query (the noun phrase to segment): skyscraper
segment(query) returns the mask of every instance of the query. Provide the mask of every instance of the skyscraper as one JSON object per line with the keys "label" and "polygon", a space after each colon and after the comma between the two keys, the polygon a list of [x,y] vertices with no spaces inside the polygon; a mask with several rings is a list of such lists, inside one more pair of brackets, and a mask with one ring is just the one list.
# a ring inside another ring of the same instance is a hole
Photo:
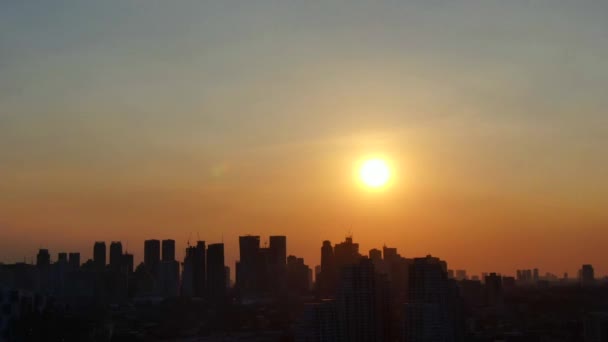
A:
{"label": "skyscraper", "polygon": [[344,242],[335,245],[334,249],[335,265],[337,270],[344,266],[357,264],[361,256],[359,253],[359,243],[353,243],[353,240],[351,236],[347,236]]}
{"label": "skyscraper", "polygon": [[415,258],[410,268],[408,301],[405,305],[403,332],[404,341],[411,342],[431,341],[442,342],[451,342],[456,341],[456,319],[453,309],[452,298],[455,294],[448,279],[445,263],[439,259],[431,256],[423,258]]}
{"label": "skyscraper", "polygon": [[112,241],[110,245],[110,268],[114,270],[120,270],[123,259],[122,258],[122,245],[120,241]]}
{"label": "skyscraper", "polygon": [[175,259],[175,240],[169,239],[162,241],[162,261],[174,261]]}
{"label": "skyscraper", "polygon": [[158,269],[160,261],[160,240],[151,239],[144,242],[144,264],[147,270],[154,275],[158,274]]}
{"label": "skyscraper", "polygon": [[287,283],[287,238],[284,236],[270,236],[268,268],[270,269],[266,270],[270,273],[270,286],[274,293],[286,291]]}
{"label": "skyscraper", "polygon": [[488,306],[496,309],[501,310],[503,306],[504,302],[504,293],[502,283],[502,277],[495,273],[491,273],[485,277],[485,284],[486,302]]}
{"label": "skyscraper", "polygon": [[129,274],[133,273],[134,265],[134,259],[133,254],[127,253],[121,255],[120,269],[120,271]]}
{"label": "skyscraper", "polygon": [[196,247],[192,246],[188,246],[186,249],[185,254],[182,273],[181,292],[182,296],[190,297],[195,295],[194,278],[194,262],[196,251]]}
{"label": "skyscraper", "polygon": [[338,326],[341,341],[359,341],[363,342],[384,341],[389,331],[390,314],[388,292],[388,284],[386,276],[376,274],[372,261],[367,258],[362,258],[355,264],[344,266],[340,272],[340,278],[336,298],[337,304]]}
{"label": "skyscraper", "polygon": [[594,270],[593,266],[589,264],[584,264],[579,272],[580,274],[580,281],[582,286],[589,286],[594,285],[595,281]]}
{"label": "skyscraper", "polygon": [[205,241],[197,241],[193,262],[193,274],[194,288],[195,296],[200,297],[204,297],[206,293],[205,294],[206,282],[206,245]]}
{"label": "skyscraper", "polygon": [[[175,241],[171,239],[162,240],[162,260],[160,263],[160,272],[159,276],[160,294],[166,297],[173,297],[178,295],[179,291],[179,264],[175,259]],[[187,286],[187,291],[193,291],[192,277],[193,267],[192,262],[195,260],[190,260],[188,265],[190,274],[187,278],[189,277],[191,284]],[[192,293],[188,294],[192,296]]]}
{"label": "skyscraper", "polygon": [[336,274],[335,263],[334,250],[332,246],[330,241],[324,240],[321,249],[321,270],[319,276],[317,280],[317,287],[320,297],[326,297],[333,293],[335,289],[337,276]]}
{"label": "skyscraper", "polygon": [[269,236],[270,244],[269,246],[271,254],[271,263],[281,265],[286,265],[287,259],[287,240],[286,236]]}
{"label": "skyscraper", "polygon": [[70,253],[69,254],[69,258],[68,263],[69,261],[70,268],[74,269],[78,269],[80,266],[80,253],[74,252]]}
{"label": "skyscraper", "polygon": [[216,243],[208,245],[207,254],[207,293],[210,300],[219,302],[224,300],[227,286],[226,281],[224,258],[224,243]]}
{"label": "skyscraper", "polygon": [[289,290],[294,293],[305,294],[310,290],[311,283],[310,282],[310,274],[312,273],[310,267],[304,263],[304,259],[291,255],[287,259],[287,282]]}
{"label": "skyscraper", "polygon": [[259,261],[260,237],[248,235],[239,237],[239,246],[240,258],[237,267],[237,288],[244,294],[250,293],[256,291],[258,288],[258,276],[257,272]]}
{"label": "skyscraper", "polygon": [[57,263],[63,264],[67,264],[68,262],[68,257],[67,253],[63,252],[59,252],[58,255]]}
{"label": "skyscraper", "polygon": [[40,249],[37,255],[37,259],[36,266],[41,267],[46,267],[50,266],[50,254],[48,249]]}
{"label": "skyscraper", "polygon": [[98,270],[102,270],[105,268],[106,264],[106,247],[105,242],[101,241],[97,241],[99,242],[95,242],[94,247],[93,257],[94,263],[96,267]]}

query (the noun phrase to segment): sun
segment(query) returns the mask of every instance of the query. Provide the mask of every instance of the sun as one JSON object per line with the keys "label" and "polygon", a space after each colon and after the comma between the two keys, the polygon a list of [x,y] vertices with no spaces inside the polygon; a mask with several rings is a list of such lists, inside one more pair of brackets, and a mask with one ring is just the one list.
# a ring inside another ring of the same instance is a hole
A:
{"label": "sun", "polygon": [[368,159],[362,163],[359,172],[359,176],[362,182],[367,186],[371,188],[378,188],[382,187],[386,185],[390,179],[391,175],[389,166],[384,160],[380,159]]}

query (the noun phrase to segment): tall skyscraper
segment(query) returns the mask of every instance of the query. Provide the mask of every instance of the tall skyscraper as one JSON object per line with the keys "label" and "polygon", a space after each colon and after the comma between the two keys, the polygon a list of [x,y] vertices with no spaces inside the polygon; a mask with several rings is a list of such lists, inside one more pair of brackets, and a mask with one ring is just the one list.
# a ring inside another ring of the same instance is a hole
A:
{"label": "tall skyscraper", "polygon": [[123,272],[129,274],[133,273],[134,267],[134,259],[133,255],[134,254],[126,253],[121,256],[120,269]]}
{"label": "tall skyscraper", "polygon": [[502,283],[502,277],[495,273],[491,273],[485,277],[485,282],[486,304],[490,307],[501,310],[504,304],[504,293]]}
{"label": "tall skyscraper", "polygon": [[344,242],[335,245],[334,252],[336,268],[339,269],[344,266],[357,264],[362,256],[359,253],[359,243],[353,243],[352,237],[348,236]]}
{"label": "tall skyscraper", "polygon": [[109,263],[111,268],[115,270],[119,270],[121,269],[122,261],[123,261],[122,256],[123,254],[122,249],[122,245],[120,241],[112,241],[110,245],[110,258]]}
{"label": "tall skyscraper", "polygon": [[63,252],[59,252],[58,255],[57,263],[66,264],[68,263],[68,257],[67,253]]}
{"label": "tall skyscraper", "polygon": [[174,261],[175,259],[175,240],[169,239],[162,241],[162,261]]}
{"label": "tall skyscraper", "polygon": [[204,297],[206,294],[206,245],[205,241],[197,241],[193,262],[193,275],[195,296],[200,297]]}
{"label": "tall skyscraper", "polygon": [[216,243],[214,244],[209,244],[207,251],[207,293],[210,300],[219,302],[224,300],[227,286],[226,281],[224,254],[224,243]]}
{"label": "tall skyscraper", "polygon": [[269,254],[268,267],[270,288],[274,294],[283,292],[287,290],[287,238],[284,236],[270,236]]}
{"label": "tall skyscraper", "polygon": [[158,269],[160,262],[160,240],[151,239],[144,242],[144,264],[147,270],[154,275],[158,274]]}
{"label": "tall skyscraper", "polygon": [[334,250],[330,241],[324,240],[321,249],[321,270],[317,280],[317,287],[319,296],[323,297],[327,297],[334,293],[336,282],[337,276],[335,267],[335,263]]}
{"label": "tall skyscraper", "polygon": [[184,260],[183,265],[182,275],[181,290],[181,295],[187,297],[191,297],[195,295],[194,276],[194,262],[196,251],[196,247],[190,246],[186,248]]}
{"label": "tall skyscraper", "polygon": [[270,247],[271,263],[285,266],[287,262],[287,240],[286,236],[270,236],[269,238],[270,242],[269,249]]}
{"label": "tall skyscraper", "polygon": [[37,259],[36,266],[41,267],[46,267],[50,266],[50,254],[48,249],[40,249],[37,255]]}
{"label": "tall skyscraper", "polygon": [[80,268],[80,253],[74,252],[70,253],[69,254],[69,259],[68,261],[71,269],[76,269]]}
{"label": "tall skyscraper", "polygon": [[355,264],[345,266],[341,269],[339,284],[336,297],[337,305],[338,327],[340,334],[340,341],[384,341],[390,331],[390,299],[388,295],[388,281],[386,276],[376,274],[372,261],[367,258],[362,258]]}
{"label": "tall skyscraper", "polygon": [[404,341],[411,342],[431,341],[442,342],[452,342],[457,340],[457,323],[455,315],[454,304],[456,294],[452,289],[451,284],[447,277],[447,272],[445,263],[439,259],[431,256],[423,258],[415,258],[410,268],[408,301],[405,306],[403,333]]}
{"label": "tall skyscraper", "polygon": [[106,247],[105,242],[101,241],[99,241],[94,244],[93,258],[95,266],[98,270],[102,270],[105,269],[106,263]]}
{"label": "tall skyscraper", "polygon": [[257,273],[259,261],[260,237],[248,235],[239,237],[239,245],[240,259],[237,265],[237,287],[241,292],[243,294],[248,294],[257,290],[259,286],[259,274]]}
{"label": "tall skyscraper", "polygon": [[310,267],[304,263],[304,259],[291,255],[287,259],[287,282],[289,291],[293,293],[305,294],[309,292],[311,285],[310,275],[312,274]]}
{"label": "tall skyscraper", "polygon": [[594,269],[592,265],[588,264],[584,264],[579,272],[580,276],[580,281],[582,286],[590,286],[595,284],[595,282]]}

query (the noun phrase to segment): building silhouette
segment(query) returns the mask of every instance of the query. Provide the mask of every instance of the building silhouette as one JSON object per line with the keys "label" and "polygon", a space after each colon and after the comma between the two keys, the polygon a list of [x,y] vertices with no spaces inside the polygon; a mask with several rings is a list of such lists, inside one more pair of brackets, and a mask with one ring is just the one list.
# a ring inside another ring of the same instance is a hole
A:
{"label": "building silhouette", "polygon": [[162,261],[175,261],[175,240],[169,239],[162,241]]}
{"label": "building silhouette", "polygon": [[586,286],[591,286],[595,284],[595,274],[593,266],[589,264],[584,264],[579,272],[579,277],[581,285],[585,287]]}
{"label": "building silhouette", "polygon": [[159,267],[161,254],[160,249],[160,240],[151,239],[144,242],[144,264],[146,268],[152,275],[156,277],[158,273],[158,269]]}
{"label": "building silhouette", "polygon": [[195,295],[194,276],[194,262],[196,251],[196,247],[192,246],[188,246],[185,251],[184,261],[182,267],[181,295],[185,297],[191,297]]}
{"label": "building silhouette", "polygon": [[403,341],[412,342],[430,341],[441,342],[447,342],[458,341],[458,324],[456,307],[457,291],[447,276],[447,266],[445,262],[430,255],[424,258],[415,258],[410,268],[408,301],[404,306],[403,330],[402,335]]}
{"label": "building silhouette", "polygon": [[206,293],[206,245],[205,241],[197,241],[197,246],[196,244],[193,260],[193,277],[194,295],[197,297],[205,297]]}
{"label": "building silhouette", "polygon": [[75,252],[71,252],[70,254],[69,252],[69,257],[68,262],[72,270],[76,270],[80,268],[80,262],[81,264],[80,257],[80,253]]}
{"label": "building silhouette", "polygon": [[340,274],[340,280],[336,298],[337,303],[338,329],[340,333],[340,341],[384,341],[390,333],[390,301],[387,276],[378,274],[375,271],[373,262],[367,258],[362,258],[358,263],[342,267]]}
{"label": "building silhouette", "polygon": [[261,276],[258,272],[260,268],[261,259],[259,249],[260,251],[260,237],[248,235],[239,237],[239,260],[236,266],[236,286],[242,295],[246,295],[255,294],[260,288],[260,283],[259,279]]}
{"label": "building silhouette", "polygon": [[268,271],[272,280],[270,283],[271,290],[276,293],[280,293],[287,290],[287,240],[286,236],[270,236],[269,239],[270,243],[269,246]]}
{"label": "building silhouette", "polygon": [[114,270],[120,270],[123,262],[123,254],[122,245],[120,241],[112,241],[110,245],[110,253],[109,264],[111,269]]}
{"label": "building silhouette", "polygon": [[121,255],[120,267],[120,271],[129,275],[133,273],[134,271],[134,258],[133,254],[127,253],[125,253]]}
{"label": "building silhouette", "polygon": [[334,250],[330,241],[324,240],[321,249],[321,261],[320,270],[317,281],[317,287],[318,293],[321,298],[325,298],[329,296],[334,293],[336,280],[337,277],[335,263]]}
{"label": "building silhouette", "polygon": [[105,269],[106,263],[106,247],[105,242],[99,241],[94,243],[93,259],[96,269],[101,270]]}
{"label": "building silhouette", "polygon": [[49,267],[51,263],[51,259],[50,254],[48,249],[40,249],[38,252],[36,260],[36,266],[40,268],[47,268]]}
{"label": "building silhouette", "polygon": [[208,298],[213,301],[221,302],[225,299],[227,286],[226,279],[226,269],[224,259],[224,243],[216,243],[214,244],[209,244],[207,251],[207,288]]}

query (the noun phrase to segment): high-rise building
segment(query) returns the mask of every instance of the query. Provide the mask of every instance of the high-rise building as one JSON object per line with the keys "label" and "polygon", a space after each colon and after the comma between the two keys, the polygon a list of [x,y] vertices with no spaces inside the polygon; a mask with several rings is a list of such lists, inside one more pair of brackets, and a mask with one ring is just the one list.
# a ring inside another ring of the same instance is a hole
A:
{"label": "high-rise building", "polygon": [[287,290],[287,238],[284,236],[270,236],[269,238],[270,242],[268,250],[268,262],[265,270],[268,274],[268,284],[273,293],[280,293]]}
{"label": "high-rise building", "polygon": [[76,269],[80,268],[80,253],[74,252],[70,253],[69,254],[69,259],[68,261],[71,269]]}
{"label": "high-rise building", "polygon": [[580,281],[582,286],[590,286],[595,284],[595,282],[594,269],[592,265],[588,264],[584,264],[579,272],[580,276]]}
{"label": "high-rise building", "polygon": [[288,289],[294,293],[305,294],[309,291],[311,286],[310,279],[311,270],[308,265],[305,264],[303,258],[297,258],[296,256],[290,255],[287,259],[287,281]]}
{"label": "high-rise building", "polygon": [[502,277],[495,273],[491,273],[485,277],[485,283],[486,303],[488,306],[499,310],[502,309],[504,302],[504,293],[502,283]]}
{"label": "high-rise building", "polygon": [[67,264],[68,262],[68,257],[67,253],[63,252],[59,252],[58,255],[57,263],[63,264]]}
{"label": "high-rise building", "polygon": [[468,279],[467,272],[466,270],[456,270],[455,273],[455,279],[459,281],[466,280]]}
{"label": "high-rise building", "polygon": [[359,253],[359,243],[353,243],[353,240],[351,236],[347,236],[344,242],[335,245],[334,250],[335,263],[337,271],[344,266],[357,264],[362,256]]}
{"label": "high-rise building", "polygon": [[455,305],[457,290],[453,289],[451,283],[447,277],[446,264],[439,259],[431,256],[423,258],[415,258],[410,268],[408,301],[405,305],[403,332],[402,337],[408,342],[432,341],[441,342],[452,342],[457,340],[457,323]]}
{"label": "high-rise building", "polygon": [[[159,290],[161,295],[165,297],[173,297],[178,296],[179,292],[179,263],[175,260],[164,260],[160,263],[159,286]],[[186,291],[189,293],[188,296],[192,296],[192,284],[189,285]],[[189,272],[193,271],[191,265],[189,265]],[[192,282],[190,276],[190,284]]]}
{"label": "high-rise building", "polygon": [[181,295],[187,297],[191,297],[195,295],[194,278],[194,262],[196,251],[196,247],[190,246],[186,248],[182,271]]}
{"label": "high-rise building", "polygon": [[207,293],[209,299],[219,302],[223,301],[225,297],[227,284],[226,283],[226,268],[224,262],[224,243],[216,243],[214,244],[209,244],[207,251]]}
{"label": "high-rise building", "polygon": [[162,261],[174,261],[175,259],[175,240],[169,239],[162,241]]}
{"label": "high-rise building", "polygon": [[51,261],[50,260],[50,254],[48,249],[39,249],[39,251],[37,255],[37,259],[36,266],[41,267],[46,267],[50,266]]}
{"label": "high-rise building", "polygon": [[204,297],[206,294],[206,245],[205,241],[197,241],[193,262],[193,276],[195,296],[198,297]]}
{"label": "high-rise building", "polygon": [[151,239],[144,242],[144,264],[147,270],[154,275],[158,274],[158,269],[160,262],[160,240]]}
{"label": "high-rise building", "polygon": [[269,244],[270,251],[271,263],[280,265],[285,266],[287,262],[287,240],[286,236],[269,236],[270,246]]}
{"label": "high-rise building", "polygon": [[120,269],[120,271],[129,274],[133,273],[134,269],[134,258],[133,254],[127,253],[121,255]]}
{"label": "high-rise building", "polygon": [[340,341],[384,341],[390,332],[390,300],[388,296],[388,281],[385,275],[380,275],[375,272],[373,262],[366,258],[362,258],[355,264],[345,266],[341,269],[339,284],[336,297],[338,326]]}
{"label": "high-rise building", "polygon": [[123,253],[122,249],[122,245],[120,241],[112,241],[110,245],[110,261],[109,259],[110,268],[114,270],[119,270],[121,269],[122,261],[123,261],[122,257]]}
{"label": "high-rise building", "polygon": [[239,250],[240,256],[237,268],[236,286],[242,294],[250,294],[256,292],[259,288],[259,279],[260,275],[258,273],[260,261],[260,237],[248,235],[239,237]]}
{"label": "high-rise building", "polygon": [[105,242],[101,241],[99,241],[94,243],[93,259],[95,266],[98,270],[102,270],[105,269],[106,263],[106,247]]}
{"label": "high-rise building", "polygon": [[382,260],[382,251],[379,250],[374,248],[369,251],[369,259],[373,261],[380,260]]}
{"label": "high-rise building", "polygon": [[327,240],[323,242],[321,249],[321,269],[319,274],[317,278],[317,287],[320,297],[327,297],[333,294],[335,290],[337,280],[337,276],[336,272],[334,250],[330,241]]}

